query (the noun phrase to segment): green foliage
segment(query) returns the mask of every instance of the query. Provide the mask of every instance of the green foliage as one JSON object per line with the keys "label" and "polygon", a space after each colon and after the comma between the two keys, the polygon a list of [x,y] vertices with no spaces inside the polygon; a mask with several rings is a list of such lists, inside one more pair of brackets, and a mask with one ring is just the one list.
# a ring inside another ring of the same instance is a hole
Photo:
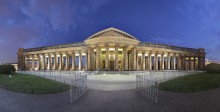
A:
{"label": "green foliage", "polygon": [[159,89],[168,91],[177,92],[195,92],[204,91],[220,87],[220,75],[218,74],[203,73],[199,73],[197,74],[189,75],[181,77],[164,82],[160,83],[159,85]]}
{"label": "green foliage", "polygon": [[16,70],[14,66],[12,65],[7,65],[9,64],[5,65],[0,65],[0,74],[11,74],[15,73]]}
{"label": "green foliage", "polygon": [[206,72],[214,74],[219,73],[220,73],[220,64],[212,63],[210,65],[209,63],[206,67]]}
{"label": "green foliage", "polygon": [[7,75],[0,75],[0,88],[1,88],[17,92],[29,93],[34,94],[42,94],[53,93],[60,92],[64,91],[69,90],[70,86],[67,84],[66,84],[59,82],[51,80],[36,76],[24,74],[21,74],[15,73],[11,78]]}

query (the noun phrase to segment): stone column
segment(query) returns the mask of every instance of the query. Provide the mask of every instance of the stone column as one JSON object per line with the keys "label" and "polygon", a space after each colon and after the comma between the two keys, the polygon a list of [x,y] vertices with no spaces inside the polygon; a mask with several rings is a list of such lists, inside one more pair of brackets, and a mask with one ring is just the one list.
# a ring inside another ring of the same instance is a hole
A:
{"label": "stone column", "polygon": [[178,56],[177,65],[178,65],[177,69],[180,70],[182,69],[181,64],[182,66],[181,61],[182,63],[181,59],[181,55]]}
{"label": "stone column", "polygon": [[30,67],[29,56],[27,56],[25,69],[28,70],[30,70]]}
{"label": "stone column", "polygon": [[105,45],[106,49],[106,53],[105,64],[105,70],[109,70],[109,45],[107,44]]}
{"label": "stone column", "polygon": [[43,60],[44,66],[44,70],[47,70],[47,65],[46,58],[46,54],[43,54]]}
{"label": "stone column", "polygon": [[199,70],[204,70],[205,64],[205,55],[204,54],[200,54],[199,58],[198,56],[198,61],[199,65],[198,63],[199,67]]}
{"label": "stone column", "polygon": [[159,54],[155,53],[154,60],[154,70],[158,70],[158,55]]}
{"label": "stone column", "polygon": [[152,68],[151,55],[151,53],[149,53],[148,56],[148,70],[151,70]]}
{"label": "stone column", "polygon": [[176,70],[176,65],[177,61],[176,63],[177,59],[177,57],[178,56],[174,55],[174,60],[173,58],[174,62],[174,70]]}
{"label": "stone column", "polygon": [[189,55],[188,59],[189,57],[189,70],[191,70],[191,65],[192,67],[191,62],[191,57]]}
{"label": "stone column", "polygon": [[169,60],[170,64],[170,70],[173,70],[173,56],[170,56],[170,62]]}
{"label": "stone column", "polygon": [[194,70],[196,70],[196,57],[192,57],[194,58]]}
{"label": "stone column", "polygon": [[91,53],[90,48],[87,52],[87,70],[91,70]]}
{"label": "stone column", "polygon": [[115,70],[119,70],[118,63],[118,47],[119,47],[116,43],[115,48]]}
{"label": "stone column", "polygon": [[165,57],[164,55],[164,70],[167,70],[167,56]]}
{"label": "stone column", "polygon": [[44,54],[39,55],[42,57],[41,60],[41,70],[44,70]]}
{"label": "stone column", "polygon": [[124,70],[128,70],[128,51],[126,47],[124,50],[124,56],[125,54],[124,59],[125,59],[124,61],[125,67],[124,65]]}
{"label": "stone column", "polygon": [[40,60],[40,70],[44,70],[44,65],[43,58],[43,54],[39,54]]}
{"label": "stone column", "polygon": [[66,53],[66,64],[65,69],[68,70],[69,70],[69,55],[70,54]]}
{"label": "stone column", "polygon": [[145,52],[143,52],[142,55],[142,70],[145,70],[145,65],[146,67],[145,62]]}
{"label": "stone column", "polygon": [[167,54],[167,70],[170,70],[170,56],[171,55]]}
{"label": "stone column", "polygon": [[100,50],[98,43],[96,46],[96,70],[100,70],[100,58],[99,60]]}
{"label": "stone column", "polygon": [[175,64],[174,66],[175,61],[174,63],[174,56],[175,58],[174,54],[171,59],[171,70],[175,70],[175,66],[174,68]]}
{"label": "stone column", "polygon": [[206,69],[205,68],[205,54],[202,59],[203,64],[202,62],[203,69],[202,70]]}
{"label": "stone column", "polygon": [[57,70],[57,57],[56,53],[52,54],[54,55],[54,68],[53,66],[54,70]]}
{"label": "stone column", "polygon": [[35,65],[34,61],[35,63],[34,59],[34,55],[32,55],[32,68],[31,66],[32,70],[35,70]]}
{"label": "stone column", "polygon": [[25,67],[24,70],[26,70],[28,65],[27,62],[28,62],[27,59],[28,59],[26,55],[23,57],[25,57],[25,61],[24,66]]}
{"label": "stone column", "polygon": [[75,70],[75,54],[76,53],[72,52],[72,70]]}
{"label": "stone column", "polygon": [[192,70],[195,70],[195,57],[193,55],[192,59],[193,57],[192,64]]}
{"label": "stone column", "polygon": [[133,52],[133,58],[134,56],[133,60],[134,58],[133,63],[133,70],[137,70],[137,52],[135,48]]}
{"label": "stone column", "polygon": [[25,70],[29,70],[29,62],[30,64],[29,60],[29,56],[26,56],[27,59],[26,60]]}
{"label": "stone column", "polygon": [[164,70],[164,54],[161,54],[160,61],[160,70]]}
{"label": "stone column", "polygon": [[182,64],[183,70],[186,70],[185,62],[185,58],[187,57],[183,56],[182,60]]}
{"label": "stone column", "polygon": [[52,70],[52,59],[51,54],[48,54],[48,58],[49,70]]}
{"label": "stone column", "polygon": [[30,70],[30,59],[28,55],[27,57],[27,63],[26,70]]}
{"label": "stone column", "polygon": [[[88,59],[87,56],[88,58],[87,54],[88,54],[86,50],[85,52],[85,63],[86,61],[85,66],[85,70],[88,70],[87,61],[88,63]],[[83,63],[82,62],[82,64],[83,64]]]}
{"label": "stone column", "polygon": [[82,54],[80,50],[79,53],[79,70],[82,70]]}
{"label": "stone column", "polygon": [[41,68],[41,63],[40,56],[41,55],[37,54],[38,63],[37,67],[39,71]]}
{"label": "stone column", "polygon": [[59,70],[63,70],[63,55],[64,54],[60,53],[60,58],[59,62],[60,60],[59,64],[60,62],[59,66]]}

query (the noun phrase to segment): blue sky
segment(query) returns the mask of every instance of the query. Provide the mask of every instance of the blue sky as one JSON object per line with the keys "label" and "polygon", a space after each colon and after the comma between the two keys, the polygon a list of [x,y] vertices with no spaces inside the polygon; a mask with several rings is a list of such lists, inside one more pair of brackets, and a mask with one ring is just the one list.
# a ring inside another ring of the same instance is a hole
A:
{"label": "blue sky", "polygon": [[194,48],[205,48],[207,53],[207,58],[216,61],[220,62],[220,1],[216,0],[0,0],[0,53],[0,62],[17,62],[17,57],[16,55],[17,49],[22,47],[29,48],[50,45],[60,44],[83,41],[92,34],[109,27],[114,27],[122,30],[134,36],[141,41],[173,45]]}

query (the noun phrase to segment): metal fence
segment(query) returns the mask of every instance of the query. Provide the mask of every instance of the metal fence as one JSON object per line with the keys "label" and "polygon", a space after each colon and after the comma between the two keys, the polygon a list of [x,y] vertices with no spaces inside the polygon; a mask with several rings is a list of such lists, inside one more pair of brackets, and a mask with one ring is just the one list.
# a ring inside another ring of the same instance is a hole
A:
{"label": "metal fence", "polygon": [[81,72],[76,71],[78,72],[74,71],[68,71],[52,70],[36,70],[31,71],[17,71],[17,73],[27,74],[32,75],[43,77],[48,79],[57,81],[70,84],[71,83],[71,79],[75,79],[75,75],[79,74]]}
{"label": "metal fence", "polygon": [[65,83],[70,84],[70,103],[73,103],[75,101],[86,92],[87,88],[87,75],[88,75],[92,73],[85,71],[68,71],[50,70],[40,70],[36,71],[32,70],[34,71],[17,71],[17,73],[27,74],[32,75],[38,76],[53,80]]}
{"label": "metal fence", "polygon": [[87,75],[86,73],[82,73],[80,74],[75,76],[75,80],[72,79],[71,81],[70,90],[70,103],[73,103],[74,102],[87,91],[87,82],[86,84],[87,80]]}
{"label": "metal fence", "polygon": [[136,79],[136,89],[138,92],[139,93],[148,99],[156,103],[157,103],[159,98],[158,93],[158,89],[159,83],[163,82],[177,78],[184,76],[189,75],[200,72],[198,71],[172,71],[168,70],[170,71],[159,71],[153,72],[155,71],[145,72],[137,72]]}
{"label": "metal fence", "polygon": [[137,92],[141,94],[143,96],[155,103],[159,102],[158,101],[158,82],[150,79],[149,75],[136,75],[136,88]]}
{"label": "metal fence", "polygon": [[196,73],[198,73],[198,71],[173,71],[169,70],[169,71],[156,72],[152,72],[148,73],[149,77],[151,77],[151,79],[159,81],[157,82],[159,83],[164,82],[170,80],[184,76],[189,75]]}

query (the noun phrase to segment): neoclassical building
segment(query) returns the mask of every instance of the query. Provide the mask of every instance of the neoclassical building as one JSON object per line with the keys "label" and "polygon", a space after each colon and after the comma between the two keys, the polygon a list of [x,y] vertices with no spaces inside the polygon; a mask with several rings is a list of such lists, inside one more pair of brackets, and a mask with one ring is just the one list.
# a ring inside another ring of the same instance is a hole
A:
{"label": "neoclassical building", "polygon": [[93,34],[89,37],[83,42],[79,42],[68,44],[49,46],[34,48],[27,49],[21,48],[18,49],[18,69],[21,70],[113,70],[111,71],[120,70],[203,70],[205,66],[205,50],[202,48],[197,49],[174,46],[144,42],[140,42],[137,38],[125,32],[115,28],[109,28]]}

